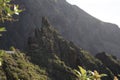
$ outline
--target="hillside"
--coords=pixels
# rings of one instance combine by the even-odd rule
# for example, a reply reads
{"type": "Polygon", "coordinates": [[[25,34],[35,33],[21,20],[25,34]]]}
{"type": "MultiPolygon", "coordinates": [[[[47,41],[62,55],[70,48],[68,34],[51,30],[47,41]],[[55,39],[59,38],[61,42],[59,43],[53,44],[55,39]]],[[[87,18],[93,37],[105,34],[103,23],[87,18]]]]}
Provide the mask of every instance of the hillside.
{"type": "Polygon", "coordinates": [[[60,34],[50,23],[45,16],[44,18],[43,16],[42,21],[41,28],[35,28],[32,36],[29,36],[27,43],[26,52],[24,53],[22,53],[18,50],[13,48],[11,49],[15,52],[13,53],[7,53],[3,51],[1,52],[0,57],[2,62],[2,66],[0,66],[0,73],[1,71],[0,78],[3,80],[16,80],[20,79],[25,80],[78,80],[77,76],[75,74],[74,69],[77,69],[79,65],[87,70],[91,70],[92,71],[97,70],[100,74],[103,73],[107,74],[108,75],[107,77],[103,77],[102,80],[112,80],[114,75],[118,75],[119,74],[120,66],[120,61],[114,56],[109,55],[105,53],[100,53],[96,55],[96,57],[93,56],[88,52],[80,48],[79,48],[70,41],[64,39],[60,34]]]}
{"type": "MultiPolygon", "coordinates": [[[[64,39],[58,32],[56,29],[54,29],[47,19],[44,16],[42,19],[42,27],[40,28],[35,29],[34,33],[35,34],[29,37],[27,51],[27,55],[31,57],[31,61],[34,63],[35,63],[40,66],[47,68],[48,72],[52,78],[52,80],[66,80],[70,77],[67,76],[66,78],[66,70],[64,73],[65,68],[61,71],[60,67],[61,65],[62,68],[63,64],[60,65],[57,61],[57,64],[54,63],[54,60],[56,63],[56,56],[58,60],[64,62],[64,65],[66,65],[66,67],[73,69],[77,68],[78,66],[78,65],[83,67],[88,70],[92,70],[92,71],[96,70],[101,73],[105,73],[109,76],[102,80],[109,80],[113,78],[113,74],[112,73],[102,62],[91,55],[90,54],[90,53],[84,50],[79,48],[73,44],[73,43],[69,41],[64,39]],[[62,77],[63,75],[64,74],[64,77],[62,77]],[[50,68],[50,72],[49,70],[50,68]]],[[[69,69],[67,70],[71,71],[69,69]]],[[[71,80],[71,78],[69,79],[71,80]]]]}
{"type": "Polygon", "coordinates": [[[1,48],[8,48],[12,45],[20,49],[25,49],[25,48],[27,44],[28,37],[33,34],[35,28],[40,28],[42,15],[43,16],[47,16],[53,26],[61,33],[64,38],[73,42],[78,46],[84,49],[89,51],[93,54],[103,51],[116,55],[119,57],[120,56],[119,52],[120,48],[120,40],[119,36],[120,34],[120,30],[117,25],[109,23],[103,22],[93,17],[81,9],[74,5],[72,5],[68,3],[64,0],[22,0],[16,0],[16,3],[20,4],[22,6],[20,7],[26,10],[18,17],[19,21],[17,22],[12,23],[6,22],[5,25],[7,28],[7,33],[6,31],[3,35],[3,37],[1,40],[1,48]]]}
{"type": "Polygon", "coordinates": [[[97,54],[96,57],[97,58],[102,61],[102,63],[106,66],[116,75],[118,75],[120,72],[120,60],[118,59],[117,58],[117,57],[104,52],[97,54]]]}
{"type": "Polygon", "coordinates": [[[0,57],[2,52],[2,66],[0,66],[0,79],[3,80],[50,80],[48,76],[47,75],[46,71],[45,70],[41,68],[36,65],[35,65],[29,61],[27,56],[24,56],[26,55],[22,53],[17,50],[16,50],[14,54],[8,54],[4,51],[1,50],[0,53],[0,57]]]}

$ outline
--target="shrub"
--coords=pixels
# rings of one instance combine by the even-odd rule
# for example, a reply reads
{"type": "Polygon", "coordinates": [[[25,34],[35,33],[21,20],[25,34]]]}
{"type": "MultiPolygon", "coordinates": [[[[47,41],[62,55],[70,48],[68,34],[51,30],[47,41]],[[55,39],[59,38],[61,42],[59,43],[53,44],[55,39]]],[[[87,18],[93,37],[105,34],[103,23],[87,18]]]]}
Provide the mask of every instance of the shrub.
{"type": "Polygon", "coordinates": [[[101,77],[108,76],[105,74],[100,74],[95,70],[94,72],[90,71],[86,71],[85,69],[80,66],[78,66],[79,70],[77,70],[75,69],[74,71],[76,75],[79,79],[80,80],[101,80],[101,77]]]}

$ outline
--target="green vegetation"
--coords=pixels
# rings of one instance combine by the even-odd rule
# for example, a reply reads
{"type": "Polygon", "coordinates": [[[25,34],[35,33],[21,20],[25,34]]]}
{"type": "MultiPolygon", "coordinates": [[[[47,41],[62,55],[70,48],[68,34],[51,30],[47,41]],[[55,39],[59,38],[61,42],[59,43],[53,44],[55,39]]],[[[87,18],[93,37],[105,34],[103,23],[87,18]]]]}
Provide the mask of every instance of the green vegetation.
{"type": "MultiPolygon", "coordinates": [[[[70,67],[66,66],[64,62],[59,59],[60,58],[55,55],[53,55],[52,60],[49,55],[47,63],[43,64],[41,68],[40,65],[41,67],[40,63],[39,66],[33,64],[29,61],[29,57],[28,57],[23,53],[22,53],[19,51],[12,48],[15,52],[16,53],[10,54],[6,54],[4,50],[1,50],[1,54],[2,53],[0,56],[2,60],[2,66],[0,68],[0,79],[3,80],[20,80],[18,79],[23,80],[57,80],[55,79],[60,77],[58,76],[63,76],[59,79],[64,80],[103,80],[100,78],[108,75],[104,74],[99,74],[96,70],[93,72],[88,70],[88,71],[83,68],[79,66],[79,70],[72,70],[70,67]],[[43,66],[46,66],[46,68],[50,68],[49,69],[45,69],[45,67],[43,69],[43,66]],[[49,65],[46,65],[47,64],[49,65]]],[[[42,54],[44,55],[40,57],[40,54],[39,57],[39,61],[41,61],[41,58],[44,59],[45,61],[44,57],[42,57],[46,55],[42,54]]],[[[115,76],[113,80],[117,80],[119,79],[115,76]]],[[[37,54],[36,52],[35,54],[37,54]]]]}
{"type": "MultiPolygon", "coordinates": [[[[95,72],[90,72],[91,76],[86,74],[82,74],[83,76],[81,77],[80,75],[80,79],[82,78],[83,80],[89,77],[89,76],[91,77],[90,79],[96,78],[97,79],[108,80],[112,80],[114,76],[111,70],[107,67],[98,59],[91,55],[90,54],[89,52],[79,48],[74,45],[73,43],[66,40],[51,26],[50,27],[49,21],[45,18],[43,18],[42,21],[42,27],[40,29],[38,28],[35,29],[34,34],[35,34],[34,36],[30,36],[28,40],[27,55],[31,57],[31,61],[36,64],[40,66],[41,67],[45,68],[51,80],[77,80],[77,77],[79,77],[75,75],[73,69],[74,69],[79,65],[83,67],[87,70],[90,70],[95,72]],[[102,77],[101,73],[104,73],[108,75],[109,76],[103,77],[102,77]],[[94,73],[98,76],[93,76],[92,73],[94,73]],[[97,71],[94,71],[95,70],[97,71]]],[[[88,74],[88,71],[87,72],[88,74]]]]}
{"type": "MultiPolygon", "coordinates": [[[[6,21],[14,21],[15,19],[14,20],[13,15],[19,15],[20,12],[22,12],[22,10],[20,10],[18,5],[14,4],[11,3],[11,0],[0,0],[0,22],[4,22],[3,23],[6,21]]],[[[0,27],[0,32],[6,31],[7,30],[3,27],[0,27]]]]}
{"type": "Polygon", "coordinates": [[[101,62],[111,70],[113,74],[117,76],[119,73],[120,75],[120,63],[119,59],[116,59],[118,58],[114,56],[104,52],[100,52],[102,53],[98,53],[96,56],[96,59],[97,57],[100,61],[101,59],[101,62]]]}
{"type": "MultiPolygon", "coordinates": [[[[71,42],[64,40],[64,39],[55,29],[51,27],[47,20],[48,19],[44,19],[42,25],[43,25],[40,31],[36,29],[35,36],[30,39],[28,46],[28,50],[26,54],[30,57],[28,57],[24,54],[12,47],[12,50],[16,52],[11,54],[5,54],[7,53],[3,50],[0,51],[0,80],[79,80],[101,80],[101,78],[105,76],[111,77],[104,80],[110,80],[113,74],[112,73],[106,66],[104,66],[102,62],[89,54],[90,53],[84,50],[81,50],[78,48],[71,42]],[[86,68],[87,70],[79,66],[79,70],[73,70],[74,67],[77,67],[75,66],[79,64],[86,68]],[[108,73],[108,76],[105,74],[100,74],[97,72],[98,70],[102,72],[104,72],[108,73]],[[88,69],[93,70],[91,69],[95,69],[95,71],[94,72],[90,71],[87,71],[88,69]],[[31,63],[32,62],[38,65],[35,65],[31,63]],[[31,62],[30,63],[29,58],[31,59],[31,62]]],[[[19,15],[19,13],[23,10],[18,10],[19,6],[14,4],[11,4],[11,0],[0,0],[0,22],[9,21],[14,21],[13,16],[14,14],[19,15]]],[[[4,27],[2,27],[1,29],[0,27],[0,32],[6,31],[4,27]]],[[[115,75],[114,80],[118,80],[118,79],[115,75]]],[[[110,57],[113,58],[113,57],[114,56],[110,57]]]]}
{"type": "Polygon", "coordinates": [[[45,69],[48,74],[48,76],[49,76],[51,80],[76,80],[76,78],[73,70],[69,67],[65,65],[64,61],[61,61],[58,56],[53,53],[47,53],[43,50],[45,49],[40,49],[42,50],[34,50],[36,51],[33,50],[26,55],[29,55],[31,57],[31,61],[36,64],[45,69]]]}
{"type": "Polygon", "coordinates": [[[25,55],[25,54],[18,52],[20,51],[15,51],[15,53],[13,54],[6,54],[5,51],[2,51],[4,55],[2,55],[2,62],[3,62],[1,67],[0,68],[0,79],[3,80],[49,80],[49,79],[46,72],[43,68],[38,67],[38,66],[31,63],[30,63],[28,59],[30,59],[26,56],[25,55]]]}
{"type": "MultiPolygon", "coordinates": [[[[80,66],[78,66],[79,70],[74,69],[75,74],[78,78],[80,80],[103,80],[100,78],[105,77],[107,76],[107,74],[99,74],[95,69],[94,72],[90,71],[91,70],[86,71],[85,69],[80,66]]],[[[113,80],[119,80],[117,76],[114,76],[113,80]]],[[[119,75],[118,74],[118,76],[119,76],[119,75]]]]}
{"type": "Polygon", "coordinates": [[[1,22],[8,21],[13,21],[14,19],[13,20],[13,15],[16,15],[14,14],[19,15],[20,12],[22,12],[22,10],[19,10],[19,6],[14,4],[11,4],[11,0],[0,0],[0,20],[1,22]]]}
{"type": "Polygon", "coordinates": [[[101,77],[104,77],[108,75],[104,74],[100,74],[95,70],[94,72],[90,71],[87,71],[80,66],[78,66],[79,70],[74,69],[76,70],[74,70],[76,75],[79,79],[80,80],[101,80],[101,77]]]}
{"type": "Polygon", "coordinates": [[[0,66],[2,66],[3,59],[2,58],[4,55],[4,51],[2,50],[0,50],[0,66]]]}

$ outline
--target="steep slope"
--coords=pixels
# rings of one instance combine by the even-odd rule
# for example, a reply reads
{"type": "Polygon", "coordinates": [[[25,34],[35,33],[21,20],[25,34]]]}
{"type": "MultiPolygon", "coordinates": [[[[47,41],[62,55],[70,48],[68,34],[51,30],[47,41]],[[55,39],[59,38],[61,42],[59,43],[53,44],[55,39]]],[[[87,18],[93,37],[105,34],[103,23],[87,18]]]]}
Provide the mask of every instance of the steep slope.
{"type": "Polygon", "coordinates": [[[0,66],[0,79],[3,80],[50,80],[48,76],[47,75],[46,71],[45,70],[41,68],[36,65],[35,65],[30,62],[29,63],[28,57],[25,56],[25,54],[21,53],[17,50],[16,49],[15,53],[11,54],[8,54],[4,51],[0,51],[0,57],[2,52],[2,66],[0,66]]]}
{"type": "Polygon", "coordinates": [[[27,53],[28,51],[27,55],[31,56],[31,60],[38,65],[43,67],[47,68],[47,71],[49,75],[52,80],[72,80],[74,79],[74,75],[73,74],[72,69],[77,68],[78,64],[79,65],[83,67],[88,70],[96,70],[101,73],[105,73],[108,74],[109,77],[107,77],[104,79],[102,80],[108,80],[112,79],[113,75],[111,71],[100,61],[94,57],[92,56],[86,51],[77,47],[71,42],[64,39],[49,23],[47,19],[43,17],[42,22],[42,27],[40,28],[35,29],[35,31],[34,35],[30,36],[28,42],[27,53]],[[57,64],[53,62],[57,60],[58,61],[59,59],[59,64],[57,61],[57,64]],[[70,75],[71,75],[73,79],[71,79],[70,75]],[[61,62],[61,61],[65,63],[64,64],[62,63],[61,62]],[[62,67],[62,72],[61,70],[62,67]],[[64,78],[63,76],[64,74],[64,78]]]}
{"type": "Polygon", "coordinates": [[[120,57],[119,51],[120,49],[120,40],[119,36],[120,34],[120,30],[117,25],[103,22],[93,17],[82,10],[76,6],[75,5],[71,5],[64,0],[16,0],[16,2],[20,4],[22,9],[23,8],[26,10],[17,18],[19,18],[19,22],[12,23],[8,23],[8,22],[4,25],[6,26],[8,31],[2,36],[4,36],[1,40],[1,48],[8,48],[13,45],[14,46],[18,48],[23,49],[26,47],[28,37],[33,34],[35,28],[36,28],[40,27],[41,23],[41,16],[47,16],[49,19],[51,23],[62,35],[63,36],[67,39],[74,42],[74,43],[80,47],[89,51],[93,53],[91,54],[95,54],[99,52],[104,51],[109,53],[113,53],[119,57],[120,57]]]}
{"type": "Polygon", "coordinates": [[[112,72],[116,75],[120,74],[120,62],[115,56],[108,54],[104,52],[97,54],[96,57],[97,58],[103,62],[112,72]]]}

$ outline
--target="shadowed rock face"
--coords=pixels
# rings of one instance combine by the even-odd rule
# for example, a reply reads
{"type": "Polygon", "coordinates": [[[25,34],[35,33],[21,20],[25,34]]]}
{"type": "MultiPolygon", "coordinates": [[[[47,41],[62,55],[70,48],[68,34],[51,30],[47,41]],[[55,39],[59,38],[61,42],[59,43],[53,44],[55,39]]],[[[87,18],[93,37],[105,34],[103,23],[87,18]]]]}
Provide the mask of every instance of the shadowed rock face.
{"type": "Polygon", "coordinates": [[[4,26],[8,27],[7,28],[7,32],[4,33],[0,43],[1,44],[1,48],[9,48],[9,46],[14,46],[18,48],[23,49],[26,47],[28,37],[33,34],[35,28],[39,28],[41,24],[41,17],[43,16],[47,16],[51,23],[62,35],[63,36],[67,39],[74,42],[74,43],[80,47],[89,51],[93,54],[103,51],[110,53],[114,53],[114,55],[120,56],[119,52],[120,48],[120,39],[119,34],[120,36],[120,30],[117,25],[103,22],[93,17],[82,10],[76,6],[75,5],[71,5],[64,0],[17,0],[17,4],[18,3],[22,6],[20,7],[25,9],[25,11],[18,16],[19,20],[18,22],[10,23],[6,22],[4,26]]]}

